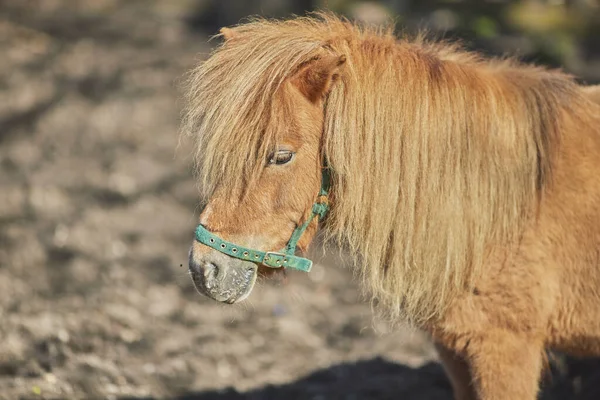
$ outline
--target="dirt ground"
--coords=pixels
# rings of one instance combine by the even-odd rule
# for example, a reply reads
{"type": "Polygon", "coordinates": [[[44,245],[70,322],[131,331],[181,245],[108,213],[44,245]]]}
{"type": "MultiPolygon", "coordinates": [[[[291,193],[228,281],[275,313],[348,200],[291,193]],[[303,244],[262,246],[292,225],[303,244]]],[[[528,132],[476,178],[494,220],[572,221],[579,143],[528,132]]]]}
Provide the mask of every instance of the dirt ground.
{"type": "MultiPolygon", "coordinates": [[[[60,0],[36,2],[16,0],[0,2],[0,399],[146,399],[173,398],[182,400],[271,399],[396,399],[451,400],[451,389],[426,337],[401,326],[393,331],[374,317],[370,305],[360,297],[350,269],[339,260],[315,250],[316,265],[310,274],[290,273],[287,282],[267,282],[255,289],[248,301],[238,306],[223,306],[196,294],[185,268],[197,215],[196,187],[190,169],[189,143],[183,142],[177,151],[179,109],[176,81],[199,57],[204,57],[211,48],[206,36],[186,29],[185,18],[194,2],[93,0],[89,2],[60,0]]],[[[547,383],[543,399],[600,399],[600,364],[594,360],[569,360],[559,356],[553,363],[553,379],[547,383]]]]}

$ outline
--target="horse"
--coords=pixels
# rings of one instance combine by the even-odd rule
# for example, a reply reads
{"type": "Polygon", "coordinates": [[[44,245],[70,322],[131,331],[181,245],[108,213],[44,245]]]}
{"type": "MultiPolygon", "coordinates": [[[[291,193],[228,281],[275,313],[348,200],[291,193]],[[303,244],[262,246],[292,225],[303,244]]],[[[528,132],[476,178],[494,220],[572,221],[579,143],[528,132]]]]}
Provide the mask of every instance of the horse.
{"type": "Polygon", "coordinates": [[[310,261],[295,254],[296,248],[304,253],[320,228],[326,241],[337,244],[355,261],[361,286],[391,322],[404,321],[427,333],[435,344],[457,400],[535,400],[547,362],[545,349],[555,349],[577,355],[600,355],[600,89],[583,87],[565,72],[526,64],[510,58],[487,58],[453,43],[427,40],[423,35],[396,38],[393,26],[378,28],[364,26],[327,12],[282,20],[256,19],[221,30],[222,44],[185,76],[182,132],[195,138],[197,176],[202,210],[189,258],[189,272],[199,292],[223,303],[236,303],[248,297],[258,275],[287,268],[310,270],[310,261]]]}

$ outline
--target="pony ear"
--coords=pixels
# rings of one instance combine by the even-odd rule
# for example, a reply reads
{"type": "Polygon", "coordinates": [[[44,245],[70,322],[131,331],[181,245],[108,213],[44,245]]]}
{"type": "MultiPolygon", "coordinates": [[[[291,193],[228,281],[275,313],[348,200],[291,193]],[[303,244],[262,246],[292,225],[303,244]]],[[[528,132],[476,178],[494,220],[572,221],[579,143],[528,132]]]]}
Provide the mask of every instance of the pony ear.
{"type": "Polygon", "coordinates": [[[235,31],[233,29],[225,27],[220,28],[220,32],[221,36],[226,40],[224,41],[228,41],[236,37],[237,35],[235,31]]]}
{"type": "Polygon", "coordinates": [[[292,79],[292,82],[307,99],[313,103],[315,103],[324,98],[329,92],[333,84],[339,76],[340,69],[346,61],[346,56],[329,55],[310,62],[305,66],[300,69],[292,79]]]}

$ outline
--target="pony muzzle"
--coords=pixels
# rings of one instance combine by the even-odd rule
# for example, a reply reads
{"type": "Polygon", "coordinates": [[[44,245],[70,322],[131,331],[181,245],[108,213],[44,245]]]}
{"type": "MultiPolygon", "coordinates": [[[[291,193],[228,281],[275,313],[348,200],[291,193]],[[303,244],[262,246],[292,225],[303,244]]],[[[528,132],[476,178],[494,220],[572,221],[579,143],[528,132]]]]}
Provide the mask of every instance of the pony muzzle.
{"type": "Polygon", "coordinates": [[[196,290],[201,294],[220,302],[231,304],[244,300],[251,292],[257,277],[257,267],[254,263],[230,258],[223,255],[217,252],[213,251],[196,258],[192,247],[190,250],[189,263],[189,272],[196,290]]]}

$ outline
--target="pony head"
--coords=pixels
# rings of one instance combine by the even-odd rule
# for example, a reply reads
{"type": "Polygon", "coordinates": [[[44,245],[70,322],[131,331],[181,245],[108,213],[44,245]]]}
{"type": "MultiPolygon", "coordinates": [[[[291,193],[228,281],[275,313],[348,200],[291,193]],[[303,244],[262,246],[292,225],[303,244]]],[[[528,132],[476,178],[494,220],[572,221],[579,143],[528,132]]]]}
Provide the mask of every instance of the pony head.
{"type": "MultiPolygon", "coordinates": [[[[323,114],[325,99],[338,77],[345,60],[345,56],[313,47],[302,57],[286,54],[285,49],[270,48],[267,54],[258,49],[253,56],[247,54],[248,46],[261,38],[245,38],[243,32],[228,29],[221,31],[227,43],[191,74],[187,123],[197,133],[198,145],[197,157],[204,205],[199,222],[204,229],[219,238],[246,248],[262,251],[278,251],[285,247],[296,228],[308,222],[321,185],[323,114]],[[282,58],[288,58],[287,63],[282,63],[282,58]]],[[[270,274],[273,270],[256,261],[232,257],[195,240],[189,252],[189,270],[197,290],[218,301],[232,303],[240,301],[248,296],[259,274],[270,274]]],[[[299,249],[305,251],[317,230],[318,219],[313,219],[307,226],[297,245],[299,249]]]]}

